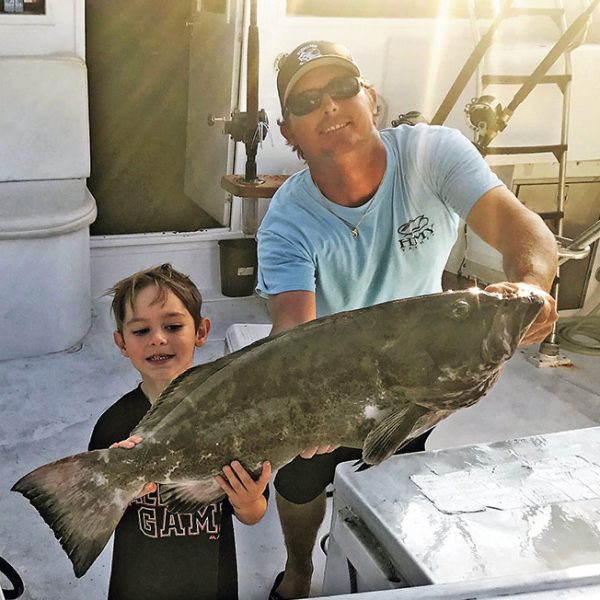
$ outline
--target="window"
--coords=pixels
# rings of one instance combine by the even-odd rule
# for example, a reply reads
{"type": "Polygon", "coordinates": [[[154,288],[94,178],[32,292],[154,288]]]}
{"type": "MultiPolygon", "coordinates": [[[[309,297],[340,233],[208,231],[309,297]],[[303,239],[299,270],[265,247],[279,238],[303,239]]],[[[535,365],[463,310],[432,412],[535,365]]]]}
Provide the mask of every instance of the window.
{"type": "Polygon", "coordinates": [[[0,14],[25,14],[42,15],[46,14],[46,0],[0,0],[0,14]]]}
{"type": "MultiPolygon", "coordinates": [[[[376,18],[437,18],[442,2],[424,2],[420,0],[326,0],[287,0],[287,16],[347,17],[376,18]]],[[[449,4],[449,16],[456,18],[465,18],[469,17],[468,6],[471,0],[452,0],[449,4]]],[[[479,0],[476,4],[476,15],[480,18],[491,18],[494,14],[494,0],[479,0]]]]}

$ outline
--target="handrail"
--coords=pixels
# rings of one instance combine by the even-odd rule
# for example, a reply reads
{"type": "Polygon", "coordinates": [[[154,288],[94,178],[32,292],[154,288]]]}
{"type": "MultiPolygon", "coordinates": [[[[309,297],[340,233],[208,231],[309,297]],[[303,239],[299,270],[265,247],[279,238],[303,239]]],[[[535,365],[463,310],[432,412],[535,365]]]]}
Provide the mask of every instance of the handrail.
{"type": "Polygon", "coordinates": [[[576,260],[585,258],[589,255],[591,244],[600,239],[600,220],[598,220],[572,240],[560,236],[556,236],[557,242],[559,247],[558,251],[559,255],[559,265],[572,259],[576,260]]]}

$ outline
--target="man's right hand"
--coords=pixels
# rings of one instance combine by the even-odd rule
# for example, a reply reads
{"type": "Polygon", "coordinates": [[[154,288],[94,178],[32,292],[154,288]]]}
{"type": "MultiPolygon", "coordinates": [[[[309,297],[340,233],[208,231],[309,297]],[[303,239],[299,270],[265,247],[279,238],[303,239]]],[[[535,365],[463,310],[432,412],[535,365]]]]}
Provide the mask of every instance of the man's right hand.
{"type": "MultiPolygon", "coordinates": [[[[113,443],[109,447],[109,449],[120,448],[126,449],[130,449],[134,447],[143,441],[142,437],[135,435],[122,441],[113,443]]],[[[158,487],[156,483],[152,482],[147,482],[138,493],[135,498],[136,499],[140,498],[148,494],[156,491],[158,487]]]]}

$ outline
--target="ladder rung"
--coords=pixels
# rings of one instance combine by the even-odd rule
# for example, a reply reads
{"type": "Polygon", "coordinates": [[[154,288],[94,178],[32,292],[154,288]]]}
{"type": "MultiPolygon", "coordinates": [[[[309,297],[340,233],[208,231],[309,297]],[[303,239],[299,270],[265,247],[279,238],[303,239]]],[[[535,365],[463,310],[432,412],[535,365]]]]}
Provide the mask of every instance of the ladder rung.
{"type": "Polygon", "coordinates": [[[509,16],[548,16],[554,18],[561,18],[564,14],[564,9],[560,8],[540,7],[513,7],[509,12],[509,16]]]}
{"type": "Polygon", "coordinates": [[[567,151],[568,146],[566,144],[562,145],[551,145],[529,146],[501,147],[486,147],[481,150],[484,155],[501,155],[524,154],[549,153],[554,153],[556,156],[567,151]]]}
{"type": "MultiPolygon", "coordinates": [[[[483,85],[498,84],[522,84],[529,80],[530,76],[526,75],[482,75],[482,81],[483,85]]],[[[554,84],[563,85],[572,80],[571,74],[566,74],[562,75],[545,75],[537,82],[543,84],[554,84]]]]}

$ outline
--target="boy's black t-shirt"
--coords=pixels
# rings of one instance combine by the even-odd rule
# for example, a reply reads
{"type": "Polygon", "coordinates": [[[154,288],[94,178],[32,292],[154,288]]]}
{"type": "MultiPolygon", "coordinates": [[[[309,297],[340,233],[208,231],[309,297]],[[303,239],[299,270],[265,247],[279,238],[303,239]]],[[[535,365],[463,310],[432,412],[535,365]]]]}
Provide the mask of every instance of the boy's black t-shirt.
{"type": "MultiPolygon", "coordinates": [[[[149,494],[130,504],[115,531],[111,576],[108,600],[137,600],[141,599],[164,600],[237,600],[237,570],[231,505],[227,500],[207,506],[193,514],[176,514],[170,512],[160,503],[160,485],[158,493],[149,494]]],[[[89,445],[90,450],[106,448],[115,442],[126,439],[151,406],[139,386],[124,396],[103,413],[93,431],[89,445]]]]}

